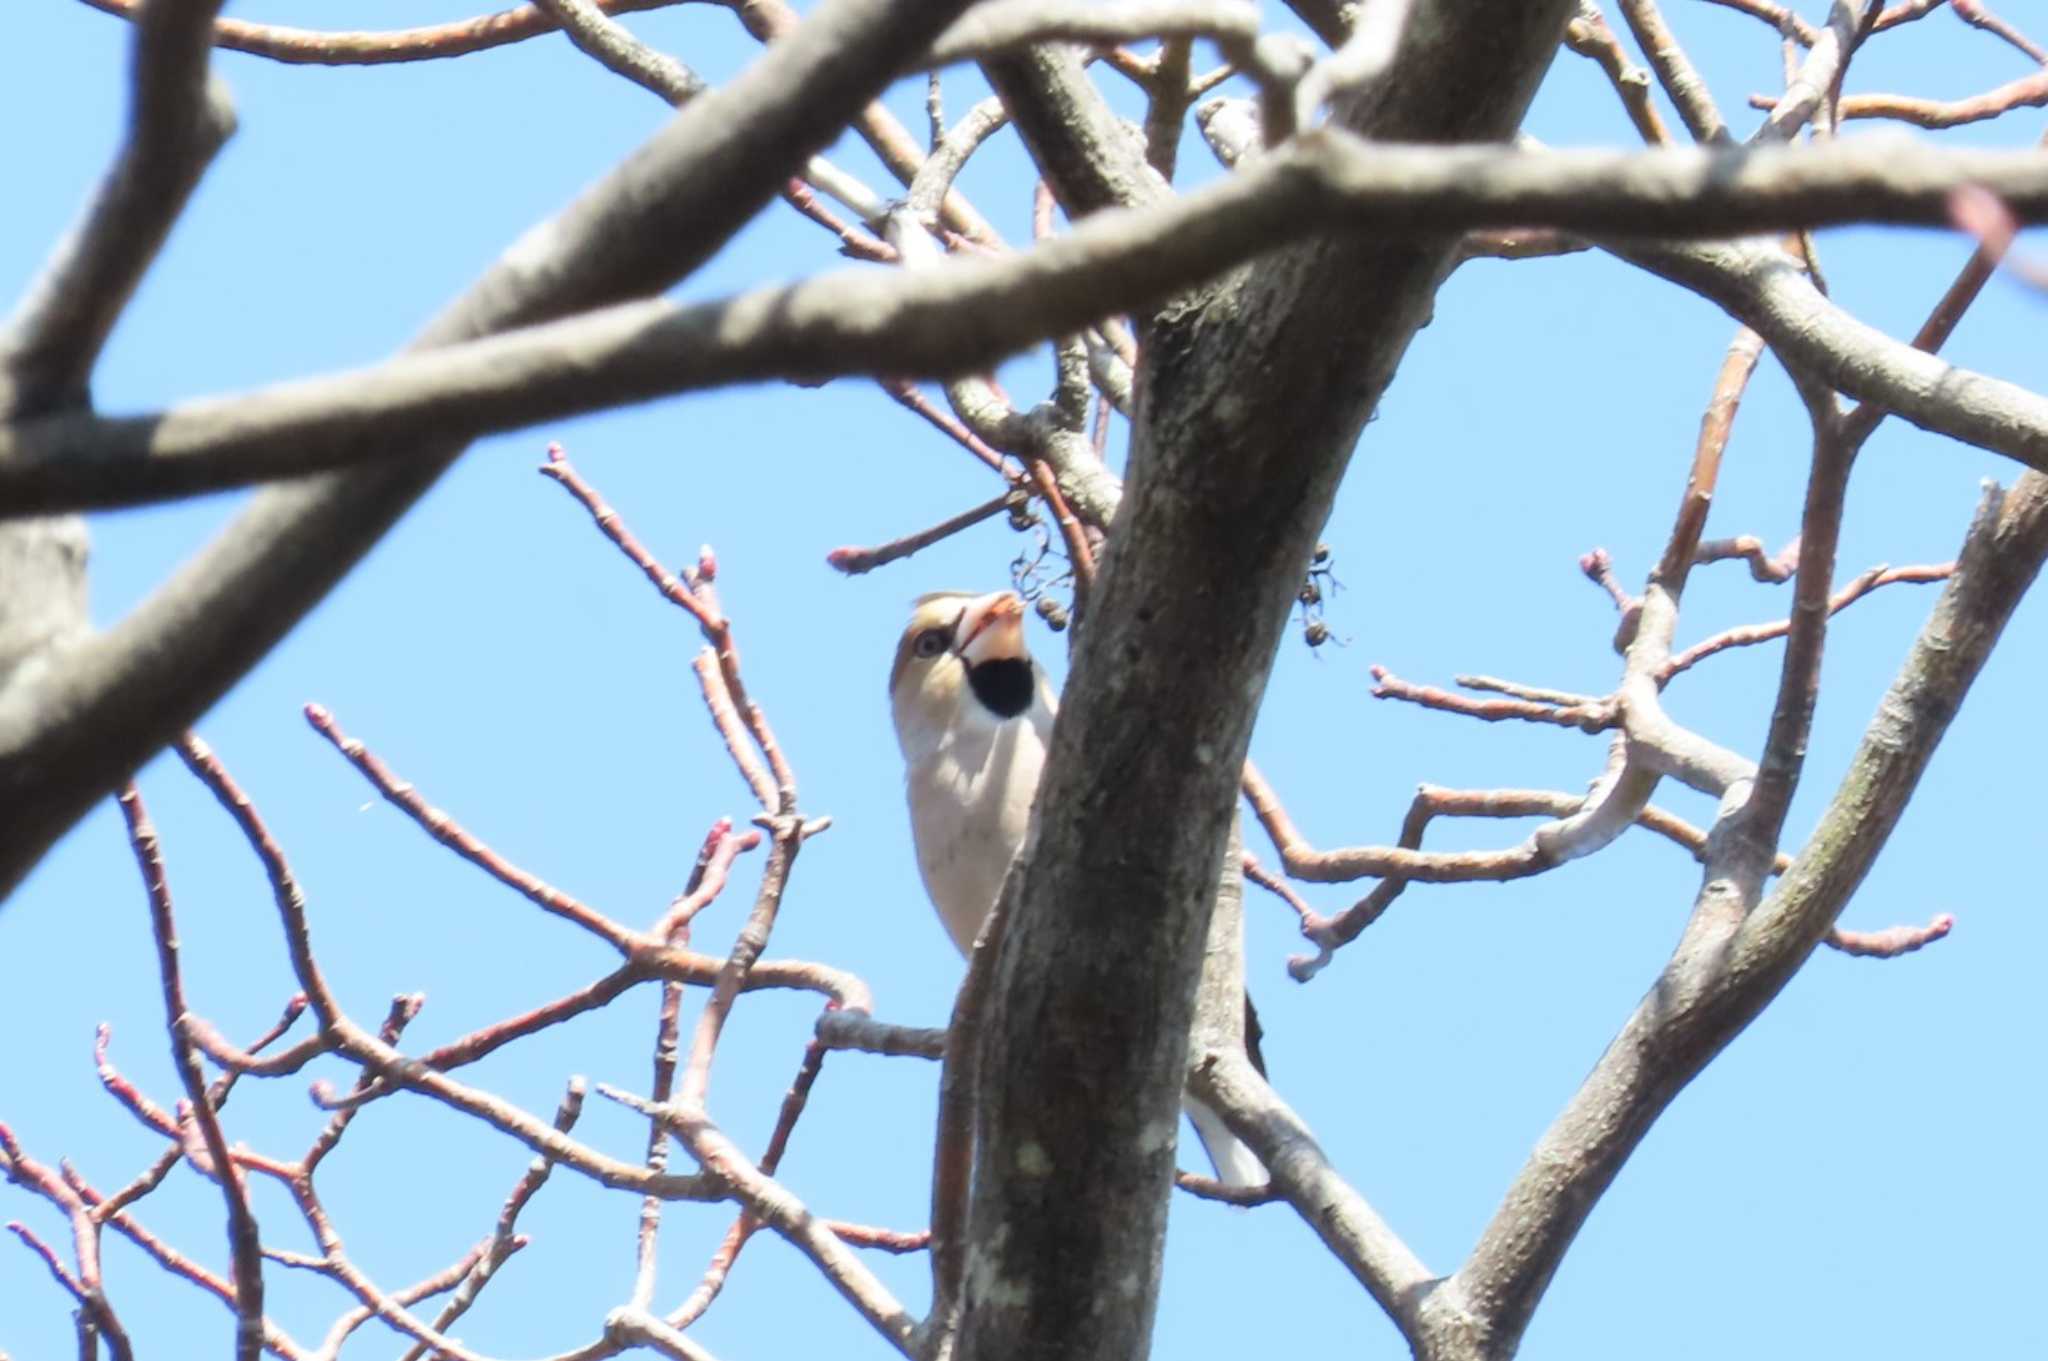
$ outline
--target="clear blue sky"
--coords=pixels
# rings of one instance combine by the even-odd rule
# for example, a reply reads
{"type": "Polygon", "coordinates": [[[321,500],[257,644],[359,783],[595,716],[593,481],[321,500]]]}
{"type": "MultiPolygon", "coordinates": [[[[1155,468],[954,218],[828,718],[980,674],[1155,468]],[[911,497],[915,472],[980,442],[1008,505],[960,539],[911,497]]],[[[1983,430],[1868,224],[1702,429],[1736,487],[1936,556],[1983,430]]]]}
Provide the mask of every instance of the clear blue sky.
{"type": "MultiPolygon", "coordinates": [[[[471,829],[526,866],[628,922],[650,922],[676,890],[708,822],[751,807],[701,712],[687,665],[699,639],[532,469],[556,439],[670,562],[715,543],[751,682],[797,766],[807,810],[837,819],[801,859],[771,953],[834,962],[870,980],[886,1020],[942,1023],[960,967],[913,873],[882,683],[907,600],[931,588],[1000,586],[1019,543],[999,522],[857,581],[829,571],[826,550],[903,534],[993,494],[980,467],[862,383],[704,395],[484,442],[201,728],[268,816],[302,877],[326,971],[355,1015],[374,1020],[394,991],[427,992],[413,1051],[584,984],[610,966],[605,952],[431,844],[303,725],[300,706],[315,699],[471,829]]],[[[1889,964],[1822,953],[1661,1121],[1585,1228],[1527,1336],[1529,1358],[2041,1355],[2039,1223],[2045,1212],[2035,983],[2048,940],[2036,887],[2038,725],[2028,718],[2048,649],[2041,601],[2024,606],[1845,924],[1959,916],[1949,940],[1889,964]]],[[[1318,845],[1391,841],[1415,783],[1579,789],[1600,767],[1600,741],[1567,731],[1489,727],[1371,700],[1369,665],[1436,682],[1470,670],[1596,693],[1613,683],[1612,612],[1575,566],[1597,544],[1638,584],[1664,535],[1730,322],[1713,308],[1597,255],[1460,270],[1369,431],[1326,536],[1344,585],[1328,616],[1346,646],[1284,648],[1254,751],[1318,845]]],[[[131,410],[373,360],[400,344],[504,247],[653,131],[665,110],[552,38],[443,64],[332,71],[222,55],[243,123],[115,337],[96,385],[104,409],[131,410]]],[[[1697,883],[1683,854],[1640,833],[1593,859],[1514,886],[1417,887],[1314,983],[1289,982],[1290,913],[1252,897],[1248,956],[1274,1076],[1347,1174],[1435,1270],[1456,1266],[1527,1153],[1665,959],[1697,883]]],[[[112,1021],[116,1062],[162,1101],[174,1096],[139,883],[111,804],[79,826],[0,914],[0,1114],[39,1158],[69,1157],[101,1187],[122,1183],[159,1148],[94,1083],[92,1027],[112,1021]]],[[[1400,1355],[1392,1327],[1284,1207],[1242,1212],[1176,1200],[1156,1355],[1400,1355]]],[[[0,289],[15,295],[102,169],[122,125],[125,29],[73,0],[15,0],[0,31],[0,108],[9,190],[0,219],[0,289]]],[[[484,1234],[528,1153],[443,1108],[408,1100],[366,1114],[322,1176],[353,1257],[389,1287],[442,1268],[484,1234]]],[[[194,1005],[237,1037],[263,1029],[294,987],[261,874],[227,821],[172,759],[140,777],[165,839],[194,1005]]],[[[818,1213],[906,1228],[924,1224],[935,1068],[915,1061],[834,1055],[783,1172],[818,1213]]],[[[630,1287],[635,1202],[559,1172],[523,1221],[535,1240],[457,1332],[491,1354],[533,1357],[586,1341],[630,1287]]],[[[1843,569],[1949,558],[1996,458],[1890,423],[1869,446],[1851,491],[1843,569]]],[[[764,1235],[696,1335],[723,1358],[891,1354],[790,1249],[764,1235]]],[[[1823,706],[1793,830],[1804,834],[1933,597],[1899,586],[1856,606],[1830,635],[1823,706]]],[[[1711,533],[1789,537],[1805,472],[1804,421],[1782,373],[1767,361],[1740,416],[1711,533]]],[[[652,991],[471,1070],[472,1079],[544,1112],[570,1072],[645,1090],[652,991]]],[[[1967,252],[1945,233],[1848,231],[1823,238],[1836,295],[1876,325],[1907,335],[1967,252]]],[[[811,1024],[810,999],[771,995],[741,1004],[713,1080],[713,1112],[758,1150],[811,1024]]],[[[234,511],[232,497],[95,519],[94,615],[113,621],[234,511]]],[[[2024,73],[2024,59],[1943,14],[1875,44],[1850,86],[1956,97],[2024,73]]],[[[221,1355],[232,1336],[226,1312],[109,1237],[109,1290],[154,1354],[221,1355]]],[[[1761,740],[1777,658],[1765,651],[1721,658],[1672,689],[1677,717],[1744,751],[1761,740]]],[[[1778,80],[1777,46],[1752,20],[1677,0],[1667,6],[1729,109],[1778,80]]],[[[685,287],[695,297],[837,265],[827,236],[778,207],[685,287]]],[[[1953,344],[1958,361],[2040,388],[2040,300],[1995,282],[1953,344]]],[[[70,1349],[69,1305],[31,1256],[0,1244],[0,1348],[27,1359],[70,1349]]],[[[1529,125],[1556,145],[1633,140],[1595,69],[1563,56],[1529,125]]],[[[294,1157],[321,1123],[298,1080],[242,1085],[227,1116],[229,1137],[294,1157]]],[[[633,19],[634,29],[719,80],[753,51],[727,12],[697,6],[633,19]]],[[[1680,638],[1782,614],[1788,595],[1726,566],[1696,576],[1680,638]]],[[[339,27],[398,26],[465,14],[461,1],[235,5],[240,17],[339,27]]],[[[216,1190],[181,1169],[142,1215],[206,1262],[225,1260],[216,1190]]],[[[657,1308],[680,1301],[729,1219],[723,1207],[672,1209],[657,1308]]],[[[1006,135],[963,183],[1013,239],[1028,235],[1029,193],[1006,135]]],[[[347,1303],[327,1283],[272,1267],[275,1316],[309,1345],[347,1303]]],[[[643,1127],[594,1099],[579,1135],[636,1157],[643,1127]]],[[[756,856],[698,938],[722,949],[759,870],[756,856]]],[[[0,1186],[0,1212],[61,1241],[64,1225],[42,1202],[0,1186]]],[[[257,1207],[273,1243],[310,1248],[283,1198],[264,1186],[257,1207]]],[[[2015,145],[2040,133],[2032,110],[1952,140],[2015,145]]],[[[1522,827],[1438,824],[1442,846],[1506,844],[1522,827]]],[[[876,1266],[921,1311],[927,1271],[921,1256],[876,1266]]],[[[878,186],[887,180],[851,139],[836,152],[878,186]]],[[[947,83],[956,116],[982,91],[965,72],[947,83]]],[[[1007,381],[1035,398],[1044,367],[1025,363],[1007,381]]],[[[921,127],[921,82],[891,97],[921,127]]],[[[1704,801],[1670,790],[1659,801],[1697,819],[1704,801]]],[[[1191,142],[1186,173],[1214,173],[1191,142]]]]}

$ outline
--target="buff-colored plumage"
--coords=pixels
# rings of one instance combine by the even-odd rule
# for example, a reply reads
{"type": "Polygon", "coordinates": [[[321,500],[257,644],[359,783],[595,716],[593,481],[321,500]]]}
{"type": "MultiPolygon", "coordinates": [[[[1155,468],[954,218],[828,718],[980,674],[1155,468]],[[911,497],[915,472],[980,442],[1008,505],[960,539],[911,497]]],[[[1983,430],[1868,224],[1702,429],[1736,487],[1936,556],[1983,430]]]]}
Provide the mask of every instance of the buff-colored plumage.
{"type": "MultiPolygon", "coordinates": [[[[952,645],[932,656],[916,656],[917,640],[944,630],[949,639],[969,605],[980,603],[966,596],[942,595],[921,599],[900,644],[890,686],[895,725],[903,754],[918,864],[928,893],[960,952],[968,952],[993,902],[1011,857],[1023,840],[1051,734],[1053,711],[1049,690],[1040,678],[1030,709],[1016,718],[1001,719],[977,701],[969,686],[966,659],[952,645]]],[[[1021,620],[995,626],[1016,635],[1014,655],[1021,655],[1021,620]]]]}
{"type": "MultiPolygon", "coordinates": [[[[971,949],[1027,830],[1051,738],[1056,703],[1042,673],[1031,660],[1023,636],[1023,602],[1011,592],[980,596],[946,592],[920,598],[897,647],[889,687],[895,728],[905,762],[907,792],[917,859],[924,884],[951,938],[964,955],[971,949]],[[1008,660],[1032,667],[1028,703],[1012,717],[1000,715],[983,702],[970,681],[969,667],[1008,660]]],[[[1186,1107],[1221,1181],[1250,1187],[1266,1181],[1265,1168],[1213,1113],[1190,1099],[1186,1107]]]]}

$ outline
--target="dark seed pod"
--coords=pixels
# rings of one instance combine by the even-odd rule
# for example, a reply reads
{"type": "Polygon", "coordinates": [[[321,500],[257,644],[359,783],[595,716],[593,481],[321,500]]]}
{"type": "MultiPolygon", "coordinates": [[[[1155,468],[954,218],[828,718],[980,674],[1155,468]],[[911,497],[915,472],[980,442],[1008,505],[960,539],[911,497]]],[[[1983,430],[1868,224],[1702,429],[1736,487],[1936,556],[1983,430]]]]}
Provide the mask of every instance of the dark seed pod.
{"type": "Polygon", "coordinates": [[[1330,551],[1326,543],[1318,542],[1312,556],[1312,563],[1318,567],[1328,562],[1330,551]]]}
{"type": "Polygon", "coordinates": [[[1330,639],[1330,629],[1319,619],[1308,619],[1304,625],[1304,638],[1309,647],[1318,648],[1330,639]]]}
{"type": "Polygon", "coordinates": [[[1060,603],[1049,596],[1040,596],[1035,603],[1036,611],[1049,628],[1056,632],[1064,630],[1069,622],[1068,612],[1060,603]]]}
{"type": "Polygon", "coordinates": [[[1320,585],[1313,579],[1306,580],[1297,597],[1303,605],[1312,607],[1320,604],[1323,597],[1320,585]]]}

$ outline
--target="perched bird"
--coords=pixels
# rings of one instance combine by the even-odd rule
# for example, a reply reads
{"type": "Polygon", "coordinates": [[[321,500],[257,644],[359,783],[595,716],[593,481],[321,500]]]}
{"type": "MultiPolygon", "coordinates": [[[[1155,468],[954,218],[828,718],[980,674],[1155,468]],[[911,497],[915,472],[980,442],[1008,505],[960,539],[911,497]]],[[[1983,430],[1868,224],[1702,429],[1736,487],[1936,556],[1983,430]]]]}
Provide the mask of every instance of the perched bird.
{"type": "MultiPolygon", "coordinates": [[[[902,750],[916,856],[926,890],[959,951],[969,953],[1025,835],[1051,738],[1056,702],[1044,674],[1031,657],[1023,633],[1024,602],[1013,591],[977,596],[950,592],[920,597],[896,650],[889,685],[895,730],[902,750]]],[[[1266,1182],[1266,1169],[1213,1111],[1190,1098],[1183,1103],[1221,1182],[1241,1188],[1266,1182]]],[[[1257,1025],[1247,1002],[1247,1040],[1257,1062],[1257,1025]]]]}

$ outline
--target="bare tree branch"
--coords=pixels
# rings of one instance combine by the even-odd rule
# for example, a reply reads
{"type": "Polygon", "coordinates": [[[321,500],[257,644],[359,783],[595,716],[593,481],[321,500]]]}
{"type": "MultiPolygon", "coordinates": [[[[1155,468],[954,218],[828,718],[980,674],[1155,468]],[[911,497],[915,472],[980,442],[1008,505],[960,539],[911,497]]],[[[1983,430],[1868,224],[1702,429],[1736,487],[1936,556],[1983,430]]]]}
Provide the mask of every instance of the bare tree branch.
{"type": "MultiPolygon", "coordinates": [[[[0,429],[0,514],[152,499],[377,460],[393,478],[392,442],[473,435],[662,394],[775,377],[809,381],[850,374],[949,374],[991,363],[1036,339],[1078,330],[1107,311],[1140,304],[1320,229],[1428,231],[1517,222],[1596,232],[1733,230],[1881,215],[1904,221],[1945,219],[1948,191],[1967,182],[1996,184],[2020,213],[2048,216],[2048,158],[2039,153],[1947,153],[1868,145],[1768,151],[1526,152],[1486,149],[1365,148],[1338,131],[1316,131],[1213,187],[1132,214],[1111,216],[1012,257],[959,259],[931,269],[884,274],[855,269],[711,304],[633,303],[402,357],[367,370],[285,384],[246,397],[199,400],[157,415],[109,419],[70,414],[0,429]]],[[[1638,238],[1619,252],[1700,290],[1742,316],[1763,307],[1779,321],[1754,325],[1852,396],[1915,390],[1910,400],[1881,399],[1915,421],[2036,466],[2048,466],[2048,404],[2022,389],[1929,360],[1822,302],[1823,329],[1795,336],[1791,323],[1816,293],[1792,263],[1759,246],[1656,246],[1638,238]]]]}
{"type": "Polygon", "coordinates": [[[1275,1187],[1412,1342],[1415,1338],[1416,1310],[1436,1278],[1333,1167],[1300,1117],[1286,1105],[1245,1057],[1218,1052],[1200,1059],[1190,1080],[1194,1090],[1226,1116],[1233,1132],[1244,1138],[1271,1171],[1275,1187]]]}
{"type": "Polygon", "coordinates": [[[263,1351],[263,1283],[259,1229],[242,1172],[230,1153],[185,1026],[189,1010],[184,994],[171,899],[154,828],[132,783],[122,792],[120,803],[149,897],[173,1060],[188,1095],[190,1116],[199,1130],[210,1171],[225,1196],[235,1295],[237,1361],[253,1361],[263,1351]]]}
{"type": "Polygon", "coordinates": [[[2036,469],[2048,467],[2048,450],[2021,434],[2048,408],[2040,397],[2023,388],[1952,366],[1919,348],[1893,339],[1851,315],[1820,292],[1797,262],[1770,246],[1755,242],[1692,246],[1658,245],[1640,241],[1609,247],[1622,256],[1698,291],[1759,332],[1786,363],[1877,410],[1895,413],[1919,427],[2006,454],[2036,469]]]}
{"type": "MultiPolygon", "coordinates": [[[[333,586],[460,452],[460,441],[443,439],[381,465],[271,489],[213,543],[112,631],[70,650],[59,669],[0,693],[0,890],[11,888],[43,852],[91,803],[201,713],[333,586]]],[[[427,348],[652,292],[687,274],[711,254],[882,88],[907,54],[922,49],[962,6],[962,0],[829,0],[730,85],[691,102],[652,142],[555,219],[533,230],[422,337],[427,348]]]]}
{"type": "Polygon", "coordinates": [[[1733,139],[1704,81],[1665,22],[1654,0],[1620,0],[1620,7],[1628,27],[1694,139],[1703,144],[1724,145],[1733,139]]]}
{"type": "MultiPolygon", "coordinates": [[[[967,1361],[1027,1351],[1045,1357],[1139,1355],[1149,1334],[1189,1028],[1248,735],[1279,636],[1348,455],[1450,263],[1454,239],[1411,244],[1344,239],[1271,257],[1208,298],[1186,298],[1154,315],[1143,328],[1140,418],[1134,426],[1126,487],[1075,656],[1039,798],[1037,829],[1018,859],[1018,905],[999,954],[992,1026],[982,1046],[981,1118],[960,1355],[967,1361]],[[1195,530],[1226,505],[1239,533],[1221,537],[1195,530]],[[1270,377],[1253,401],[1236,389],[1245,363],[1270,377]],[[1216,663],[1190,669],[1179,660],[1193,637],[1216,663]],[[1054,1083],[1073,1097],[1052,1109],[1042,1098],[1054,1083]],[[1151,718],[1141,734],[1127,720],[1139,703],[1151,718]]],[[[1384,77],[1339,113],[1348,126],[1383,139],[1479,140],[1510,134],[1559,40],[1568,3],[1516,6],[1422,5],[1384,77]]],[[[1051,143],[1012,102],[1042,170],[1051,143]]]]}
{"type": "MultiPolygon", "coordinates": [[[[553,32],[554,25],[547,12],[532,3],[519,6],[450,23],[399,30],[371,31],[321,30],[257,23],[232,18],[213,21],[211,39],[215,46],[290,64],[345,65],[398,63],[452,58],[553,32]]],[[[91,7],[132,21],[147,13],[144,0],[81,0],[91,7]]],[[[669,7],[686,0],[594,0],[609,15],[669,7]]]]}
{"type": "Polygon", "coordinates": [[[1881,0],[1834,0],[1826,26],[1817,34],[1803,63],[1769,117],[1750,139],[1753,144],[1788,141],[1813,119],[1823,103],[1839,86],[1840,79],[1859,42],[1868,32],[1881,6],[1881,0]]]}
{"type": "Polygon", "coordinates": [[[1466,1264],[1428,1300],[1424,1315],[1440,1314],[1448,1326],[1481,1327],[1485,1355],[1508,1355],[1578,1227],[1654,1120],[1687,1083],[1769,1002],[1814,948],[1888,836],[1943,732],[2048,551],[2048,479],[2029,472],[2009,494],[1989,493],[1964,545],[1959,567],[1886,698],[1815,834],[1776,888],[1750,915],[1699,911],[1659,980],[1535,1150],[1466,1264]]]}
{"type": "Polygon", "coordinates": [[[224,86],[210,79],[208,31],[222,0],[153,0],[137,24],[128,136],[79,224],[67,234],[0,333],[0,413],[18,416],[83,404],[93,368],[104,342],[211,160],[233,131],[234,117],[224,86]]]}

